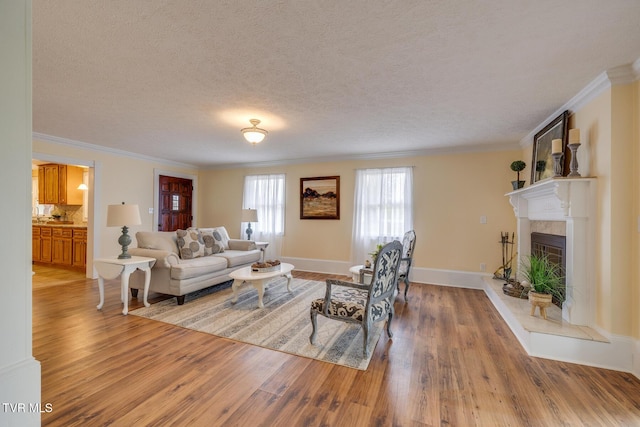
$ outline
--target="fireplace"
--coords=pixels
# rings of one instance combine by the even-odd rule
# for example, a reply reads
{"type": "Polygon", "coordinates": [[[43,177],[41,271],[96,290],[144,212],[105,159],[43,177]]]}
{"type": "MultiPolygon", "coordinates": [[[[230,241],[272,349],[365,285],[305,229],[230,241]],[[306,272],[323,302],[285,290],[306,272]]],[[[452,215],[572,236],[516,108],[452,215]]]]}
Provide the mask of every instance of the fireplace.
{"type": "Polygon", "coordinates": [[[531,246],[530,253],[539,256],[546,256],[549,261],[559,267],[562,275],[562,288],[560,291],[562,298],[554,296],[553,303],[561,308],[566,298],[565,288],[566,282],[566,236],[561,235],[531,232],[531,246]]]}
{"type": "Polygon", "coordinates": [[[595,317],[595,254],[594,250],[595,230],[595,198],[596,183],[594,178],[551,178],[507,194],[517,219],[517,243],[518,261],[517,265],[521,265],[521,259],[531,254],[534,246],[552,250],[557,254],[562,253],[565,275],[565,300],[561,303],[563,320],[576,325],[593,326],[595,317]],[[552,233],[561,238],[564,234],[565,245],[551,244],[546,240],[542,242],[536,242],[539,233],[537,229],[540,222],[562,230],[552,233]]]}

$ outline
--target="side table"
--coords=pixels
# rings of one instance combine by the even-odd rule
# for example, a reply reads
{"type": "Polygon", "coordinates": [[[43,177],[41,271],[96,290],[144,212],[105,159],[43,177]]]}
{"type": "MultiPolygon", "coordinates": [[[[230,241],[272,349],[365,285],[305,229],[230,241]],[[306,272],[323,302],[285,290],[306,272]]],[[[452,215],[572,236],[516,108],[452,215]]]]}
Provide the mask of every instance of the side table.
{"type": "Polygon", "coordinates": [[[128,302],[129,296],[128,292],[129,286],[129,278],[132,272],[138,269],[145,272],[145,278],[143,302],[146,308],[150,306],[147,300],[150,280],[151,270],[156,261],[155,258],[135,256],[127,259],[119,259],[115,256],[111,258],[102,258],[94,259],[94,266],[99,275],[98,280],[100,300],[97,306],[98,310],[102,309],[104,302],[104,279],[110,280],[121,276],[121,300],[124,304],[123,315],[128,315],[128,302]]]}
{"type": "Polygon", "coordinates": [[[367,284],[367,285],[371,283],[373,273],[372,269],[368,269],[361,265],[357,265],[350,268],[349,270],[352,276],[352,281],[356,283],[367,284]]]}
{"type": "Polygon", "coordinates": [[[257,241],[255,242],[254,242],[257,248],[260,249],[261,253],[261,262],[264,262],[265,259],[264,254],[266,249],[269,245],[269,242],[265,242],[257,241]]]}

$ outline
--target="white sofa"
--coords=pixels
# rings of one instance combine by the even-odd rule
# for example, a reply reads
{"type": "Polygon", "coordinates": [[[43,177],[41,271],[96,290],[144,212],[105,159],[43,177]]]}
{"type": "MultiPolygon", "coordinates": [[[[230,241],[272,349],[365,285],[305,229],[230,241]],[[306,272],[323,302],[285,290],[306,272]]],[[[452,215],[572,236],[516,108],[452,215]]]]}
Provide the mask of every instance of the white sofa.
{"type": "MultiPolygon", "coordinates": [[[[221,237],[214,251],[222,251],[209,255],[200,255],[190,259],[186,259],[185,253],[179,249],[177,232],[136,232],[137,247],[129,249],[130,255],[151,257],[157,260],[151,271],[150,290],[158,293],[176,296],[178,305],[182,305],[186,294],[208,287],[231,280],[229,273],[260,260],[261,256],[260,250],[256,248],[255,242],[247,240],[230,239],[224,227],[196,229],[201,233],[210,233],[217,231],[216,237],[221,237]]],[[[144,289],[144,273],[137,271],[130,276],[130,284],[132,295],[137,297],[137,290],[144,289]]]]}

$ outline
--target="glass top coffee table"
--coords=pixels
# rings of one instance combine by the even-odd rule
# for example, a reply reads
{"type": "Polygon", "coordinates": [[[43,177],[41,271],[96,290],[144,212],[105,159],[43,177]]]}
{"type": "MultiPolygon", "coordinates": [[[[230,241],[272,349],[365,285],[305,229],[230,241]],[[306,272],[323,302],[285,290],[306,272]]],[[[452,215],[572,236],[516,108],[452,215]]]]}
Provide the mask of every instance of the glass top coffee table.
{"type": "Polygon", "coordinates": [[[252,271],[251,266],[241,268],[230,273],[229,275],[234,281],[232,285],[233,296],[231,302],[236,303],[238,299],[238,288],[244,283],[250,283],[258,292],[258,308],[264,308],[263,301],[263,297],[265,286],[275,278],[280,277],[287,277],[287,291],[292,292],[290,287],[292,278],[291,272],[294,268],[294,265],[287,263],[280,263],[280,270],[278,270],[262,273],[252,271]]]}

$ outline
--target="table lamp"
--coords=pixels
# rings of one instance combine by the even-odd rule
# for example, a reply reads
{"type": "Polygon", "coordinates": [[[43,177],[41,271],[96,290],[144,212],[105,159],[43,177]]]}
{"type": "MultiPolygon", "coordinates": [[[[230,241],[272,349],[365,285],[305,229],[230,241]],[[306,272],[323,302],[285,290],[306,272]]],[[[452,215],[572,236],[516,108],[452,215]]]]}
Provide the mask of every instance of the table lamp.
{"type": "Polygon", "coordinates": [[[125,205],[124,202],[119,205],[108,205],[107,220],[107,227],[122,227],[122,235],[119,237],[118,242],[122,247],[122,252],[118,257],[118,259],[128,259],[132,256],[126,251],[131,242],[131,238],[128,234],[128,225],[141,225],[141,219],[138,204],[125,205]]]}
{"type": "Polygon", "coordinates": [[[251,235],[253,232],[251,225],[252,222],[258,222],[257,211],[256,209],[243,209],[242,211],[241,220],[242,222],[246,222],[248,223],[248,227],[246,230],[247,236],[247,240],[251,240],[251,235]]]}

